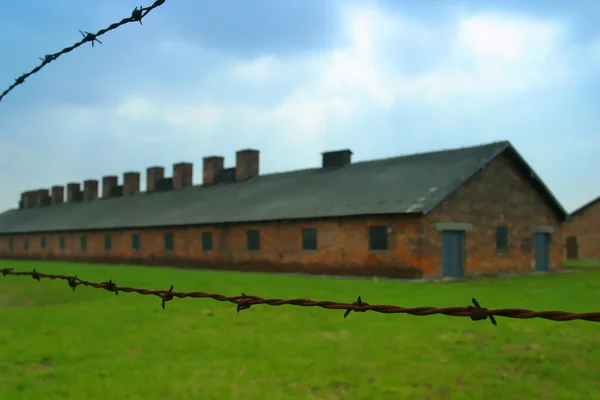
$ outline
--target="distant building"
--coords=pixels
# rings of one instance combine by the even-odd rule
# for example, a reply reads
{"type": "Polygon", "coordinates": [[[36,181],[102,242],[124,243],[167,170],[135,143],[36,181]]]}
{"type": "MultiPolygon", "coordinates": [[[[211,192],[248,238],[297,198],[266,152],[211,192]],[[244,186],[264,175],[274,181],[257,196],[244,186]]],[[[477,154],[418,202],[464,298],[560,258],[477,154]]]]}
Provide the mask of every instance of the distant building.
{"type": "Polygon", "coordinates": [[[259,175],[259,151],[250,149],[237,152],[235,168],[224,168],[224,157],[205,157],[203,164],[203,185],[192,186],[192,163],[181,163],[173,165],[173,177],[164,177],[164,167],[148,167],[146,178],[147,193],[140,192],[140,172],[125,172],[120,186],[116,175],[102,178],[102,196],[98,198],[98,180],[86,180],[81,191],[79,183],[68,183],[65,203],[62,186],[22,193],[19,208],[0,213],[0,257],[182,266],[199,268],[406,277],[451,277],[508,272],[546,271],[558,267],[564,258],[560,228],[567,215],[559,203],[510,143],[505,141],[477,146],[352,163],[350,149],[323,153],[321,167],[282,173],[259,175]]]}
{"type": "Polygon", "coordinates": [[[566,250],[565,255],[567,259],[579,259],[592,260],[590,259],[600,260],[600,196],[574,211],[570,216],[570,221],[564,224],[563,231],[563,235],[565,238],[565,246],[566,250]]]}

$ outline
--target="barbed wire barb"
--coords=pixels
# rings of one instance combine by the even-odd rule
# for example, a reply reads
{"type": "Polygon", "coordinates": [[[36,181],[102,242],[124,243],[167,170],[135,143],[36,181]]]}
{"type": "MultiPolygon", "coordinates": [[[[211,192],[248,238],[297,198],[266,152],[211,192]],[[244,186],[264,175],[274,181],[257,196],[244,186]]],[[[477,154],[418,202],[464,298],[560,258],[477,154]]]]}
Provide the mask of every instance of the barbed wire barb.
{"type": "Polygon", "coordinates": [[[4,97],[16,87],[24,83],[27,78],[38,72],[49,63],[55,60],[62,55],[70,52],[86,43],[91,42],[93,48],[95,42],[102,44],[102,42],[97,38],[121,26],[131,22],[139,22],[142,26],[142,19],[150,12],[156,8],[164,4],[166,0],[156,0],[151,6],[145,7],[140,6],[134,9],[130,17],[124,18],[120,21],[112,24],[106,28],[102,29],[95,33],[79,30],[83,38],[78,42],[56,53],[45,55],[43,58],[37,57],[43,62],[29,72],[25,73],[16,79],[14,83],[7,88],[0,96],[0,104],[4,97]]]}
{"type": "Polygon", "coordinates": [[[174,287],[175,286],[171,285],[168,291],[164,292],[162,296],[162,309],[165,309],[165,303],[169,301],[173,300],[174,296],[173,291],[174,287]]]}
{"type": "Polygon", "coordinates": [[[16,271],[12,268],[2,268],[0,270],[3,276],[29,276],[38,281],[43,279],[60,280],[65,280],[73,290],[80,285],[113,292],[117,295],[121,292],[156,296],[162,298],[162,308],[165,309],[165,303],[176,298],[194,298],[198,299],[209,298],[221,302],[227,302],[236,304],[238,313],[243,310],[259,304],[274,306],[288,305],[306,307],[316,307],[333,310],[345,310],[344,318],[348,317],[351,311],[360,312],[372,311],[385,314],[407,314],[415,316],[426,316],[439,314],[458,317],[469,317],[473,321],[478,321],[490,319],[493,325],[497,325],[495,317],[502,317],[518,319],[525,319],[540,318],[559,322],[579,320],[593,322],[600,322],[600,312],[577,313],[561,311],[535,311],[523,309],[499,309],[491,310],[481,307],[476,299],[472,297],[472,304],[465,307],[448,307],[444,308],[428,307],[407,308],[393,305],[372,305],[363,301],[359,295],[357,301],[350,304],[330,301],[315,301],[307,299],[267,299],[256,296],[245,295],[229,297],[219,294],[212,294],[204,292],[175,292],[172,284],[168,291],[143,289],[116,285],[112,280],[100,283],[82,280],[76,276],[39,273],[35,268],[32,272],[24,271],[16,271]]]}

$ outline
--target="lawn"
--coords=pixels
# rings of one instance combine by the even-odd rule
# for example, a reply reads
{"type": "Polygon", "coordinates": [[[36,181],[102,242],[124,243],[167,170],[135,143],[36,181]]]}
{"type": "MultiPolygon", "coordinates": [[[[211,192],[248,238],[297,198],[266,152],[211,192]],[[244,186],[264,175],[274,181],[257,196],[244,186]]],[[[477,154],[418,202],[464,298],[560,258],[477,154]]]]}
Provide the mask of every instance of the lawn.
{"type": "MultiPolygon", "coordinates": [[[[342,311],[289,306],[254,306],[237,314],[234,305],[207,299],[174,299],[163,310],[157,297],[122,293],[117,296],[107,291],[80,287],[73,293],[65,281],[35,280],[29,277],[0,277],[0,399],[120,399],[405,399],[600,399],[600,322],[555,322],[539,319],[523,320],[498,318],[498,324],[442,315],[422,317],[353,312],[344,320],[342,311]]],[[[51,273],[77,274],[82,279],[97,281],[113,280],[117,285],[166,290],[172,283],[177,291],[204,291],[234,296],[243,293],[265,297],[304,298],[353,302],[360,294],[365,302],[409,306],[466,306],[475,296],[485,308],[528,308],[536,310],[600,311],[600,268],[559,275],[494,278],[443,284],[343,279],[134,267],[49,263],[0,262],[2,267],[51,273]]]]}
{"type": "Polygon", "coordinates": [[[565,266],[569,268],[600,268],[600,260],[570,260],[565,262],[565,266]]]}

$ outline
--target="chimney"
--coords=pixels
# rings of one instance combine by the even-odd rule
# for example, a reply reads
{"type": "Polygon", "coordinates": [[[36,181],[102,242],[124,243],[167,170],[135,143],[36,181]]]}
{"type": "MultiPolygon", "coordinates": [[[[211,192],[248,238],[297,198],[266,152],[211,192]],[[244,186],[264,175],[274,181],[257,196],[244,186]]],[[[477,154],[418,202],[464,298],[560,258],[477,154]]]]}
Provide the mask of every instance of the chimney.
{"type": "Polygon", "coordinates": [[[203,185],[212,185],[217,183],[219,174],[224,168],[224,157],[218,156],[211,156],[203,158],[203,185]]]}
{"type": "Polygon", "coordinates": [[[37,191],[31,190],[33,191],[29,191],[25,192],[27,208],[33,208],[37,207],[37,191]]]}
{"type": "Polygon", "coordinates": [[[51,188],[51,204],[54,205],[62,204],[64,201],[64,186],[62,186],[56,185],[51,188]]]}
{"type": "Polygon", "coordinates": [[[186,162],[181,162],[173,165],[173,189],[177,190],[187,187],[192,186],[193,170],[193,164],[186,162]]]}
{"type": "Polygon", "coordinates": [[[259,151],[252,149],[239,150],[241,151],[236,152],[236,168],[235,175],[236,181],[245,181],[259,175],[259,151]]]}
{"type": "Polygon", "coordinates": [[[118,176],[104,176],[102,179],[102,198],[106,198],[111,197],[111,192],[113,192],[114,188],[118,186],[118,176]]]}
{"type": "Polygon", "coordinates": [[[322,168],[333,168],[342,167],[351,164],[352,151],[348,149],[343,149],[345,150],[331,151],[322,153],[322,168]]]}
{"type": "Polygon", "coordinates": [[[135,194],[139,192],[140,184],[140,172],[125,172],[123,175],[123,181],[122,196],[126,196],[135,194]]]}
{"type": "Polygon", "coordinates": [[[78,183],[72,182],[74,183],[68,183],[67,186],[67,202],[70,203],[77,201],[78,196],[81,189],[80,188],[80,183],[76,182],[78,183]]]}
{"type": "Polygon", "coordinates": [[[52,205],[51,204],[50,191],[47,189],[41,189],[37,190],[37,207],[46,206],[52,205]]]}
{"type": "Polygon", "coordinates": [[[84,191],[83,196],[85,201],[88,201],[97,199],[98,195],[98,188],[99,184],[98,180],[92,179],[88,180],[84,180],[84,191]]]}
{"type": "Polygon", "coordinates": [[[146,187],[146,192],[149,193],[155,192],[157,184],[164,176],[164,167],[156,166],[147,168],[146,187]]]}
{"type": "Polygon", "coordinates": [[[30,208],[31,206],[31,200],[32,198],[31,193],[30,191],[26,191],[21,193],[21,202],[23,206],[24,209],[30,208]]]}
{"type": "Polygon", "coordinates": [[[41,204],[41,197],[40,190],[36,190],[32,192],[32,208],[38,208],[41,204]]]}

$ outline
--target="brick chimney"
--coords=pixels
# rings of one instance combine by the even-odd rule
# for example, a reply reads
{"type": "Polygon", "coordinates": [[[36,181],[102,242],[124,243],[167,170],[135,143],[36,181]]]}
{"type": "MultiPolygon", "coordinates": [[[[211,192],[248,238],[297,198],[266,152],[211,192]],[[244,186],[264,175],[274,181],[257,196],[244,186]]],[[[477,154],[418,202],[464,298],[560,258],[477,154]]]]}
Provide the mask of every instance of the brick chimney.
{"type": "Polygon", "coordinates": [[[181,162],[173,165],[173,189],[179,189],[187,187],[192,186],[193,174],[193,164],[186,162],[181,162]]]}
{"type": "Polygon", "coordinates": [[[70,203],[76,200],[77,197],[81,189],[81,184],[77,182],[67,183],[67,202],[70,203]]]}
{"type": "Polygon", "coordinates": [[[28,208],[37,208],[39,203],[39,194],[37,190],[31,190],[33,191],[29,191],[28,198],[28,208]]]}
{"type": "Polygon", "coordinates": [[[123,187],[122,192],[123,196],[133,195],[139,192],[140,188],[140,172],[125,172],[123,175],[123,187]]]}
{"type": "Polygon", "coordinates": [[[149,193],[155,192],[157,183],[164,177],[164,167],[157,166],[147,168],[146,175],[146,192],[149,193]]]}
{"type": "Polygon", "coordinates": [[[203,158],[203,185],[212,185],[217,183],[217,178],[224,167],[224,157],[218,156],[211,156],[203,158]]]}
{"type": "Polygon", "coordinates": [[[54,205],[62,204],[64,201],[64,186],[56,185],[51,188],[51,204],[54,205]]]}
{"type": "Polygon", "coordinates": [[[332,151],[322,153],[322,168],[336,168],[351,164],[352,151],[348,149],[332,151]]]}
{"type": "Polygon", "coordinates": [[[21,194],[21,201],[24,209],[30,208],[32,203],[32,195],[31,197],[32,192],[30,191],[26,191],[21,194]]]}
{"type": "Polygon", "coordinates": [[[47,189],[38,189],[37,192],[37,207],[46,206],[52,205],[51,204],[50,191],[47,189]]]}
{"type": "Polygon", "coordinates": [[[111,193],[114,189],[112,189],[118,186],[118,176],[104,176],[102,179],[102,198],[106,198],[110,197],[111,193]]]}
{"type": "Polygon", "coordinates": [[[259,175],[259,151],[252,149],[244,149],[236,152],[236,168],[235,175],[236,181],[245,181],[259,175]]]}
{"type": "Polygon", "coordinates": [[[94,200],[98,198],[98,188],[99,184],[98,180],[92,179],[88,180],[84,180],[84,190],[83,195],[84,201],[94,200]]]}

